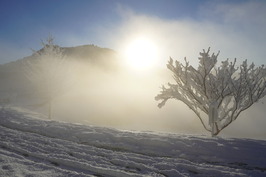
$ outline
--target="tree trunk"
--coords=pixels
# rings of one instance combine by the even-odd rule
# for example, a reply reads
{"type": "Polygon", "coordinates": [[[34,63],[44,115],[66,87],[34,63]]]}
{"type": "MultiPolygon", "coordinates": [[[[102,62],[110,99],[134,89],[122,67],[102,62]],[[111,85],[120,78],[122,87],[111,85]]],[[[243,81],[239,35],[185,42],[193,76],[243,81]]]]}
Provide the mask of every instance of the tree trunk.
{"type": "Polygon", "coordinates": [[[213,137],[217,136],[215,134],[215,123],[212,123],[211,126],[211,136],[213,137]]]}
{"type": "Polygon", "coordinates": [[[216,129],[216,122],[218,118],[218,103],[215,101],[213,101],[209,106],[209,115],[208,113],[209,119],[209,124],[211,128],[211,133],[212,137],[216,136],[217,134],[218,129],[217,131],[218,126],[216,129]]]}

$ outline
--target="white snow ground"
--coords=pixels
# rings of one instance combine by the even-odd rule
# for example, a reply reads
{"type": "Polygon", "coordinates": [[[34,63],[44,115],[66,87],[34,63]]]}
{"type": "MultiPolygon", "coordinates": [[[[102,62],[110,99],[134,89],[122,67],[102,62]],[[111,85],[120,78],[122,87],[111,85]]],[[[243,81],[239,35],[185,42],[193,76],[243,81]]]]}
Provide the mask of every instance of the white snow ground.
{"type": "Polygon", "coordinates": [[[266,176],[266,141],[261,140],[212,138],[204,136],[183,135],[175,134],[166,134],[150,132],[141,132],[123,131],[107,128],[44,120],[42,115],[18,108],[8,108],[0,110],[0,176],[9,177],[21,176],[30,177],[55,177],[60,176],[64,177],[73,176],[107,176],[121,177],[156,176],[168,177],[189,176],[200,176],[205,177],[212,176],[216,177],[225,176],[266,176]]]}

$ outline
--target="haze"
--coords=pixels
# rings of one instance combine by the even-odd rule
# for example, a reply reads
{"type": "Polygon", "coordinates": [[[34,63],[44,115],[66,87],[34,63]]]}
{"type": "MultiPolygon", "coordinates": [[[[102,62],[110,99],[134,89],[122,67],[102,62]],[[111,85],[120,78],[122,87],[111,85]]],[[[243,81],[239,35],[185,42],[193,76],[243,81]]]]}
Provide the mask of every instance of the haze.
{"type": "MultiPolygon", "coordinates": [[[[168,71],[165,65],[171,55],[172,59],[181,60],[185,57],[196,67],[199,52],[210,47],[212,52],[220,51],[219,60],[238,58],[238,64],[247,58],[249,63],[253,62],[257,65],[265,64],[266,28],[266,3],[262,1],[253,1],[249,0],[239,1],[170,1],[103,1],[99,1],[89,1],[67,2],[63,1],[27,2],[16,1],[8,2],[0,2],[2,26],[0,32],[0,54],[1,64],[8,63],[32,54],[30,48],[37,50],[41,49],[40,40],[50,35],[55,36],[55,43],[64,47],[94,44],[100,47],[113,49],[120,55],[119,62],[119,69],[106,70],[106,67],[91,65],[87,67],[82,63],[72,63],[72,72],[76,73],[73,86],[62,96],[56,99],[54,105],[54,117],[59,120],[132,130],[158,131],[180,133],[202,134],[206,133],[196,116],[181,101],[172,100],[160,110],[154,98],[160,91],[160,86],[168,82],[173,82],[170,71],[168,71]],[[151,49],[157,55],[144,55],[151,60],[140,69],[139,67],[145,58],[133,64],[138,67],[133,67],[127,62],[128,58],[124,54],[133,41],[140,38],[144,38],[151,43],[144,51],[151,49]],[[157,59],[152,61],[149,57],[157,59]]],[[[258,139],[266,139],[265,97],[242,114],[238,119],[222,132],[220,136],[253,138],[258,139]]],[[[45,108],[36,110],[45,112],[45,108]]]]}

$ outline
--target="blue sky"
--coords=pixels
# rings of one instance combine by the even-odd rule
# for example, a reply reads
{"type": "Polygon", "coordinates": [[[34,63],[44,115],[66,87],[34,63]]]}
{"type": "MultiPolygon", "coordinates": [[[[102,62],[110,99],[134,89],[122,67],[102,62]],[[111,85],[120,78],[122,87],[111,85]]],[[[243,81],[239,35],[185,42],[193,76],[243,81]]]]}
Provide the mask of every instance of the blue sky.
{"type": "Polygon", "coordinates": [[[45,1],[41,0],[7,0],[5,1],[1,1],[1,14],[0,19],[2,23],[0,31],[0,37],[1,41],[6,41],[12,43],[18,43],[23,46],[25,45],[33,39],[38,40],[45,37],[49,34],[56,35],[60,33],[77,35],[90,34],[88,38],[88,43],[93,42],[97,43],[97,36],[95,36],[95,31],[99,27],[112,27],[121,23],[122,18],[118,11],[120,5],[131,9],[136,13],[156,16],[168,19],[169,18],[176,18],[196,15],[192,13],[188,14],[184,10],[193,10],[192,12],[196,9],[198,1],[194,1],[195,3],[192,7],[184,1],[158,1],[154,0],[136,1],[123,0],[119,1],[109,0],[77,0],[79,1],[49,0],[45,1]]]}
{"type": "MultiPolygon", "coordinates": [[[[55,36],[55,42],[62,46],[74,46],[86,44],[92,44],[117,50],[121,48],[118,44],[126,41],[126,36],[131,36],[135,27],[140,33],[142,25],[146,33],[154,33],[160,38],[165,37],[165,39],[158,40],[164,49],[162,56],[168,58],[169,55],[178,57],[187,55],[193,52],[196,57],[200,49],[212,46],[214,51],[223,50],[225,55],[237,57],[252,57],[252,55],[246,54],[240,55],[239,52],[246,51],[250,46],[259,45],[261,48],[264,44],[265,34],[264,34],[266,23],[264,18],[266,2],[262,1],[234,0],[236,1],[182,0],[92,0],[27,0],[0,0],[0,19],[1,23],[0,34],[0,64],[15,60],[31,54],[31,48],[36,49],[41,48],[40,41],[50,35],[55,36]],[[180,34],[183,40],[194,41],[199,44],[186,44],[182,48],[186,47],[183,53],[165,46],[171,46],[176,42],[168,40],[177,40],[176,49],[183,43],[190,43],[188,42],[180,42],[180,34]],[[251,43],[246,46],[232,48],[232,46],[241,45],[246,42],[251,43]],[[214,36],[217,35],[217,39],[211,39],[212,37],[208,37],[209,33],[214,36]],[[189,47],[194,47],[195,50],[188,50],[189,47]],[[146,32],[149,27],[150,31],[146,32]]],[[[263,62],[261,58],[262,54],[255,54],[259,59],[259,64],[263,62]]],[[[252,48],[256,53],[262,49],[252,48]]]]}

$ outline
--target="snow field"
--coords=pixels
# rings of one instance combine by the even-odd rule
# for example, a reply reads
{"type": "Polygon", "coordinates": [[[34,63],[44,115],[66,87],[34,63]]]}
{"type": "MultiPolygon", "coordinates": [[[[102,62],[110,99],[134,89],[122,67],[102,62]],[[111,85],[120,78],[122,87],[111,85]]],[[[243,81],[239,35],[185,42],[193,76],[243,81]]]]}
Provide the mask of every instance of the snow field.
{"type": "Polygon", "coordinates": [[[81,125],[54,121],[43,120],[41,115],[17,108],[11,108],[0,111],[0,176],[111,176],[120,177],[133,176],[160,176],[164,177],[175,176],[260,176],[266,176],[266,142],[261,140],[211,138],[204,136],[200,136],[169,134],[146,132],[120,131],[114,129],[81,125]]]}

